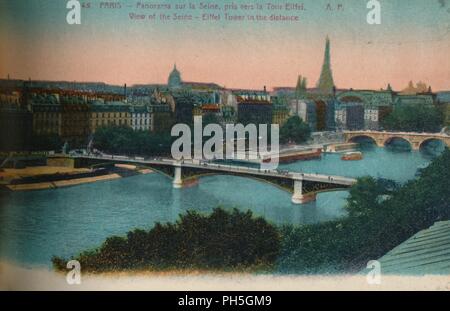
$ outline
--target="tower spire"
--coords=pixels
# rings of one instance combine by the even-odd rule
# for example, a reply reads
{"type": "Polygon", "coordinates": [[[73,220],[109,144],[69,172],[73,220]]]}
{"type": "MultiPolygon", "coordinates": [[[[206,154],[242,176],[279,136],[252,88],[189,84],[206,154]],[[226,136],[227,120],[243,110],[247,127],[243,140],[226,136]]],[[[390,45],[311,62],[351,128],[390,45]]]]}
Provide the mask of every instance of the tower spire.
{"type": "Polygon", "coordinates": [[[321,94],[333,94],[334,83],[332,74],[331,65],[330,41],[330,40],[328,36],[326,38],[326,42],[324,56],[324,60],[320,77],[317,86],[321,94]]]}

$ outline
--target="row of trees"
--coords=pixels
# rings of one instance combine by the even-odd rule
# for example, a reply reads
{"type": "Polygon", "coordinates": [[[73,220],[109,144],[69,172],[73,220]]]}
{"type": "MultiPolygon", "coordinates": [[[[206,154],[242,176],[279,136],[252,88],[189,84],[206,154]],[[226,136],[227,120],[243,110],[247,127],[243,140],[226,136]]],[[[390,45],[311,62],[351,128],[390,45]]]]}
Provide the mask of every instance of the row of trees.
{"type": "MultiPolygon", "coordinates": [[[[155,133],[151,133],[147,131],[135,131],[128,127],[110,126],[106,126],[98,129],[94,135],[94,144],[96,148],[104,152],[111,153],[142,155],[169,155],[171,150],[171,144],[176,137],[171,137],[170,132],[155,133]]],[[[280,143],[302,143],[306,141],[310,138],[311,132],[309,125],[304,122],[299,117],[295,116],[288,119],[286,123],[280,128],[280,143]]],[[[214,114],[207,114],[203,120],[203,127],[209,124],[220,122],[214,114]]]]}
{"type": "Polygon", "coordinates": [[[443,113],[437,108],[433,106],[419,105],[409,105],[407,106],[402,106],[394,108],[393,111],[382,120],[381,125],[385,130],[415,132],[439,132],[442,128],[444,121],[443,113]]]}
{"type": "Polygon", "coordinates": [[[106,126],[98,129],[94,135],[94,147],[104,152],[109,153],[133,155],[169,155],[171,150],[173,139],[169,132],[157,133],[152,133],[148,131],[134,131],[132,128],[123,126],[106,126]]]}
{"type": "MultiPolygon", "coordinates": [[[[276,228],[261,218],[255,218],[250,211],[242,212],[236,209],[229,211],[217,208],[208,216],[191,211],[181,216],[176,223],[161,224],[157,223],[150,231],[138,230],[131,231],[124,237],[113,236],[107,239],[100,248],[82,253],[76,258],[80,263],[84,271],[111,271],[131,269],[226,269],[250,269],[269,268],[275,262],[280,246],[280,237],[276,228]]],[[[55,257],[52,260],[54,267],[58,270],[66,270],[66,259],[55,257]]]]}

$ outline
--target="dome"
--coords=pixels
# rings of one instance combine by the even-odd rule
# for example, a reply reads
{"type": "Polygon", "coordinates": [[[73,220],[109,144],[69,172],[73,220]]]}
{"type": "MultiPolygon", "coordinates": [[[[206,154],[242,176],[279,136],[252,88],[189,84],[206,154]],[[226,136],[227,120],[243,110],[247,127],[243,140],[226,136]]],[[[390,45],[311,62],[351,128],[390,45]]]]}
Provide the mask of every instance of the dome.
{"type": "Polygon", "coordinates": [[[181,75],[179,71],[177,69],[175,64],[173,69],[169,76],[168,83],[169,88],[177,88],[181,87],[182,82],[181,79],[181,75]]]}

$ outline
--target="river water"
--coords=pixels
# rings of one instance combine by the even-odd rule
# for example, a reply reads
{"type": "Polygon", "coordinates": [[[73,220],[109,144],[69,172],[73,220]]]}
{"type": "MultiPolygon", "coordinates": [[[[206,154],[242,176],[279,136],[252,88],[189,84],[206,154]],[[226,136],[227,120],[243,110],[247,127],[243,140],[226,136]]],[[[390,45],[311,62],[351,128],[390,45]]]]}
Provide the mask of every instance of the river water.
{"type": "MultiPolygon", "coordinates": [[[[123,235],[134,228],[151,228],[155,222],[167,222],[176,220],[179,214],[191,209],[207,212],[218,206],[229,208],[235,207],[244,210],[251,209],[255,215],[262,216],[274,224],[307,224],[331,220],[345,215],[344,204],[348,193],[344,191],[331,192],[319,194],[316,202],[300,205],[291,204],[291,195],[271,185],[245,178],[232,176],[210,176],[201,178],[197,186],[181,189],[173,189],[171,182],[167,177],[154,173],[147,175],[140,175],[121,179],[52,190],[10,193],[2,199],[0,206],[0,259],[17,262],[26,265],[50,266],[50,260],[53,255],[71,257],[84,250],[98,246],[110,235],[123,235]]],[[[280,166],[284,170],[318,173],[355,177],[367,175],[392,179],[401,182],[414,178],[417,168],[427,165],[434,156],[416,151],[402,152],[379,148],[371,148],[364,151],[364,159],[360,161],[342,161],[339,154],[324,154],[321,159],[294,163],[280,166]]]]}

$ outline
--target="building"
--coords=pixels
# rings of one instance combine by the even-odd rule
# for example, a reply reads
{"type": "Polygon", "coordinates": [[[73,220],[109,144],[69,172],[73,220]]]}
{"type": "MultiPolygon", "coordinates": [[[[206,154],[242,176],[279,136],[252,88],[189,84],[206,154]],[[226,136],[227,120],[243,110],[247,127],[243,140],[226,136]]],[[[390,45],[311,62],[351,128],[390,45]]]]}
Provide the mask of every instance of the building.
{"type": "Polygon", "coordinates": [[[60,136],[63,141],[67,141],[71,147],[85,145],[91,132],[90,127],[90,108],[88,104],[78,97],[72,98],[66,97],[61,99],[60,107],[61,119],[61,127],[60,136]]]}
{"type": "Polygon", "coordinates": [[[12,91],[8,92],[4,92],[0,93],[0,104],[12,104],[18,106],[20,106],[21,102],[21,93],[17,91],[12,91]]]}
{"type": "Polygon", "coordinates": [[[388,90],[372,91],[374,90],[354,90],[352,89],[338,92],[336,97],[339,102],[343,102],[347,103],[350,102],[354,102],[363,104],[364,108],[370,109],[382,106],[393,106],[394,101],[396,93],[391,90],[388,85],[388,90]]]}
{"type": "Polygon", "coordinates": [[[370,109],[371,105],[364,105],[363,99],[357,96],[350,94],[345,95],[347,96],[342,96],[339,101],[338,106],[337,112],[335,113],[337,126],[341,129],[352,130],[360,130],[364,129],[366,122],[366,118],[377,119],[378,121],[378,116],[374,116],[373,113],[374,109],[370,109]],[[366,106],[369,109],[365,109],[366,106]]]}
{"type": "Polygon", "coordinates": [[[336,129],[339,130],[345,130],[347,127],[347,111],[344,107],[340,106],[335,110],[335,119],[336,129]]]}
{"type": "Polygon", "coordinates": [[[363,105],[357,104],[347,104],[346,107],[346,129],[351,130],[360,130],[364,129],[364,110],[365,112],[363,105]]]}
{"type": "Polygon", "coordinates": [[[294,99],[289,102],[289,111],[291,116],[297,116],[310,126],[311,131],[316,131],[317,126],[316,111],[316,105],[314,101],[306,99],[294,99]]]}
{"type": "Polygon", "coordinates": [[[129,108],[129,105],[122,101],[110,102],[95,101],[91,103],[90,108],[89,126],[91,134],[95,132],[99,127],[108,126],[131,126],[131,116],[129,108]]]}
{"type": "Polygon", "coordinates": [[[225,89],[220,91],[220,103],[222,106],[223,107],[232,107],[236,112],[237,108],[237,95],[232,92],[234,91],[226,89],[225,89]]]}
{"type": "Polygon", "coordinates": [[[202,115],[204,116],[209,115],[213,115],[217,118],[219,119],[222,118],[222,113],[219,105],[213,104],[207,104],[201,106],[202,115]]]}
{"type": "Polygon", "coordinates": [[[177,89],[182,87],[182,81],[180,72],[177,69],[175,64],[173,69],[169,76],[168,81],[168,87],[171,89],[177,89]]]}
{"type": "Polygon", "coordinates": [[[232,90],[233,93],[236,97],[237,102],[244,100],[250,100],[265,101],[270,102],[271,100],[271,95],[267,91],[265,85],[263,89],[264,90],[254,90],[236,89],[232,90]]]}
{"type": "Polygon", "coordinates": [[[271,102],[262,99],[247,97],[246,99],[242,98],[238,98],[238,122],[245,125],[250,124],[254,124],[257,126],[260,124],[265,124],[270,125],[272,122],[272,106],[271,102]]]}
{"type": "Polygon", "coordinates": [[[170,132],[171,128],[175,123],[175,119],[173,113],[168,104],[154,104],[149,106],[150,116],[150,129],[152,132],[156,132],[160,133],[165,132],[170,132]]]}
{"type": "MultiPolygon", "coordinates": [[[[351,89],[337,93],[337,99],[339,102],[344,104],[343,107],[347,107],[349,105],[362,105],[364,109],[364,113],[363,120],[364,124],[363,128],[369,130],[377,130],[381,129],[383,121],[392,111],[396,107],[405,107],[413,105],[422,105],[433,106],[436,102],[436,94],[431,93],[411,94],[405,95],[394,92],[388,83],[387,89],[378,91],[370,90],[355,90],[351,89]]],[[[336,123],[342,123],[342,118],[344,114],[341,107],[339,112],[336,113],[336,123]]],[[[353,126],[361,121],[356,119],[352,121],[353,126]]],[[[356,118],[358,114],[352,114],[356,118]]]]}
{"type": "Polygon", "coordinates": [[[173,95],[175,103],[175,109],[174,113],[175,119],[177,123],[189,124],[193,124],[193,111],[195,107],[199,104],[196,98],[192,92],[186,91],[181,91],[173,95]]]}
{"type": "Polygon", "coordinates": [[[413,105],[420,105],[431,106],[435,104],[435,98],[436,98],[434,94],[417,94],[413,95],[397,95],[394,100],[394,107],[399,107],[413,105]]]}
{"type": "Polygon", "coordinates": [[[138,130],[149,131],[151,128],[151,117],[150,110],[149,106],[143,105],[134,105],[129,107],[130,115],[130,123],[132,129],[136,131],[138,130]]]}
{"type": "Polygon", "coordinates": [[[382,129],[382,125],[383,121],[392,111],[392,107],[388,106],[384,106],[370,107],[370,106],[364,108],[364,129],[369,130],[378,130],[382,129]]]}
{"type": "Polygon", "coordinates": [[[233,124],[237,122],[237,113],[236,115],[237,110],[234,106],[222,105],[221,104],[222,122],[225,124],[233,124]]]}
{"type": "Polygon", "coordinates": [[[364,109],[364,129],[373,130],[378,130],[379,128],[379,111],[378,107],[369,107],[364,109]]]}
{"type": "Polygon", "coordinates": [[[273,98],[272,96],[273,102],[272,108],[273,106],[272,115],[272,124],[278,124],[281,128],[284,124],[288,119],[290,115],[290,112],[287,104],[284,100],[277,98],[273,98]]]}
{"type": "Polygon", "coordinates": [[[325,118],[326,126],[325,130],[328,131],[335,131],[336,129],[335,114],[336,106],[338,105],[338,101],[334,98],[332,98],[326,101],[326,111],[325,118]]]}
{"type": "Polygon", "coordinates": [[[347,102],[337,102],[335,112],[335,125],[338,130],[360,130],[364,129],[365,125],[366,109],[365,111],[364,106],[361,102],[355,101],[349,101],[347,102]]]}
{"type": "Polygon", "coordinates": [[[155,132],[170,132],[172,127],[175,122],[175,118],[174,113],[175,113],[176,105],[175,100],[171,93],[166,91],[163,91],[159,88],[155,88],[153,92],[150,99],[149,114],[150,112],[150,131],[155,132]]]}
{"type": "Polygon", "coordinates": [[[34,136],[61,136],[62,126],[62,121],[61,106],[59,100],[59,95],[55,94],[49,94],[45,95],[36,95],[32,96],[31,101],[31,109],[33,116],[33,122],[32,128],[34,136]]]}
{"type": "Polygon", "coordinates": [[[316,118],[315,116],[316,121],[316,125],[314,131],[326,131],[328,127],[327,124],[327,103],[323,100],[315,100],[314,103],[315,107],[315,112],[316,118]]]}
{"type": "Polygon", "coordinates": [[[13,103],[8,104],[0,104],[0,150],[15,151],[28,150],[31,144],[32,134],[32,125],[33,121],[31,112],[24,107],[19,107],[13,103]]]}

